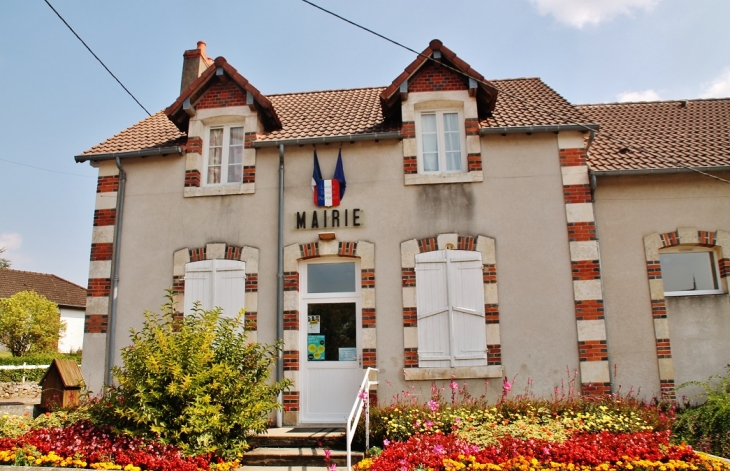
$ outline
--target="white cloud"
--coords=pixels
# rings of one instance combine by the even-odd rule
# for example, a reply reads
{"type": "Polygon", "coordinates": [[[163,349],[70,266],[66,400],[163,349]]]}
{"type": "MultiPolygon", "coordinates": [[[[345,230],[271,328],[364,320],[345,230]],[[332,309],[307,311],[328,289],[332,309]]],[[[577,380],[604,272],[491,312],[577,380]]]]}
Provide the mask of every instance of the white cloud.
{"type": "Polygon", "coordinates": [[[559,21],[574,27],[581,28],[587,24],[597,25],[602,22],[610,20],[622,14],[631,16],[634,10],[641,9],[649,11],[655,7],[661,0],[530,0],[537,8],[541,15],[552,15],[559,21]]]}
{"type": "Polygon", "coordinates": [[[730,97],[730,68],[728,68],[723,71],[721,75],[715,79],[712,83],[706,86],[704,92],[700,94],[700,98],[723,98],[730,97]]]}
{"type": "Polygon", "coordinates": [[[20,248],[22,244],[22,236],[18,233],[2,233],[0,236],[0,247],[4,247],[8,251],[16,250],[20,248]]]}
{"type": "Polygon", "coordinates": [[[652,89],[647,89],[649,90],[628,92],[619,93],[617,97],[619,102],[628,102],[651,101],[656,101],[661,99],[659,93],[652,89]]]}

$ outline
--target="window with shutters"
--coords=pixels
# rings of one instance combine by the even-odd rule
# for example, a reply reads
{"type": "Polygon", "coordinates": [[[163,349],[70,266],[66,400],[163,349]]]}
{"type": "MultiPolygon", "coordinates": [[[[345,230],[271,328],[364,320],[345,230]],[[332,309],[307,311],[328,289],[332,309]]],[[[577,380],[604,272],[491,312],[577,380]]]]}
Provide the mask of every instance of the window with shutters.
{"type": "Polygon", "coordinates": [[[440,250],[416,254],[416,275],[418,350],[419,367],[487,366],[484,287],[481,252],[454,250],[440,250]]]}
{"type": "Polygon", "coordinates": [[[245,262],[234,260],[215,259],[187,263],[185,267],[185,280],[184,311],[186,315],[191,313],[195,303],[199,302],[203,309],[208,310],[218,307],[222,308],[224,317],[235,317],[245,305],[245,262]]]}

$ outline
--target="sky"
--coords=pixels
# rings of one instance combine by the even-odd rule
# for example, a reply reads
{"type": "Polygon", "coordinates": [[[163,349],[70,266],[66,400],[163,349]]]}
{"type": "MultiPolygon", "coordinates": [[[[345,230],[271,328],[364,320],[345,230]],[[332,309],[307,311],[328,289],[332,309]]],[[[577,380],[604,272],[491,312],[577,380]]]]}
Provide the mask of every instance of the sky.
{"type": "MultiPolygon", "coordinates": [[[[539,77],[573,104],[724,97],[730,96],[730,2],[723,0],[397,0],[346,1],[311,0],[317,4],[419,52],[435,37],[488,79],[539,77]]],[[[4,147],[0,154],[0,247],[14,269],[54,274],[83,286],[87,283],[97,171],[88,164],[76,164],[73,157],[148,116],[143,109],[116,83],[43,0],[3,0],[0,6],[0,128],[4,147]]],[[[173,104],[179,93],[183,52],[204,40],[210,57],[222,56],[264,94],[389,85],[415,57],[412,53],[329,15],[300,0],[127,0],[118,3],[83,0],[48,0],[151,114],[173,104]]]]}

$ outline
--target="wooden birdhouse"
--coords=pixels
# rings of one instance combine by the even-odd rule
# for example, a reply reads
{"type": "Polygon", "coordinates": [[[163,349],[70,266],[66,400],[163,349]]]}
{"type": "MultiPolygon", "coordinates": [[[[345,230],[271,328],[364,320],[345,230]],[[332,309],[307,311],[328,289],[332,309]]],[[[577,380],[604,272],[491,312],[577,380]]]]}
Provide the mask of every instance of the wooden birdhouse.
{"type": "Polygon", "coordinates": [[[79,403],[81,388],[84,382],[81,370],[75,360],[69,359],[54,359],[39,383],[42,389],[40,406],[47,411],[61,408],[65,409],[77,406],[79,403]]]}

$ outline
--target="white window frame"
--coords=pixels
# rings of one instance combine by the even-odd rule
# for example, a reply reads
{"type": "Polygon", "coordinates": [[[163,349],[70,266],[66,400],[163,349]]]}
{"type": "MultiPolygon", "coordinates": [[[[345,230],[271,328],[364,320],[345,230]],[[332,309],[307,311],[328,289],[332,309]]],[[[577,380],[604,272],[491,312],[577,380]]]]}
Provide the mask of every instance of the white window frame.
{"type": "Polygon", "coordinates": [[[417,144],[418,166],[418,174],[431,175],[463,174],[468,172],[468,168],[466,142],[464,114],[462,109],[452,108],[446,108],[444,109],[435,109],[421,110],[416,113],[415,127],[417,144]],[[422,117],[425,115],[436,115],[439,171],[426,171],[423,152],[423,140],[422,117]],[[447,166],[445,143],[445,136],[443,115],[452,113],[456,114],[459,128],[459,140],[461,156],[460,163],[461,168],[457,170],[446,170],[447,166]]]}
{"type": "MultiPolygon", "coordinates": [[[[706,247],[694,245],[677,245],[660,250],[660,257],[664,254],[699,253],[710,253],[711,258],[710,267],[713,272],[712,274],[719,288],[710,290],[669,291],[665,291],[664,295],[669,297],[676,296],[693,296],[706,295],[723,294],[722,283],[722,279],[720,276],[719,262],[720,255],[715,247],[706,247]]],[[[662,266],[662,277],[666,277],[664,265],[662,266]]]]}
{"type": "Polygon", "coordinates": [[[450,250],[440,250],[416,255],[415,267],[416,277],[416,288],[419,347],[419,368],[461,368],[488,367],[486,328],[484,306],[483,269],[481,253],[476,251],[450,250]],[[446,279],[445,306],[439,306],[437,311],[446,312],[448,321],[448,333],[449,351],[443,357],[422,358],[423,338],[429,334],[423,330],[426,328],[422,319],[437,314],[437,312],[427,312],[422,308],[421,301],[423,290],[432,288],[424,285],[419,272],[425,267],[433,264],[441,264],[445,266],[446,279]],[[451,264],[460,262],[477,262],[480,268],[478,281],[475,285],[476,291],[474,295],[479,302],[473,311],[467,307],[455,305],[457,280],[451,279],[451,264]],[[473,353],[463,356],[456,353],[464,345],[457,345],[457,336],[455,330],[455,312],[470,316],[479,317],[478,325],[482,332],[477,333],[477,339],[481,339],[478,355],[473,353]]]}
{"type": "Polygon", "coordinates": [[[218,278],[217,274],[224,272],[242,272],[243,276],[242,279],[243,285],[240,294],[240,305],[234,313],[224,309],[223,316],[232,318],[237,316],[240,309],[245,309],[245,298],[246,262],[235,260],[212,259],[186,263],[185,268],[185,283],[184,306],[184,314],[187,315],[191,313],[195,302],[201,302],[204,300],[192,299],[192,294],[189,283],[189,277],[193,273],[197,272],[204,273],[210,273],[210,306],[201,305],[202,309],[209,310],[220,306],[220,292],[217,283],[218,278]]]}
{"type": "Polygon", "coordinates": [[[206,126],[204,130],[203,143],[204,154],[203,181],[203,186],[243,185],[243,181],[245,164],[245,129],[242,122],[233,124],[206,126]],[[233,128],[241,128],[244,138],[242,145],[241,177],[241,181],[233,182],[228,182],[229,155],[231,130],[233,128]],[[208,182],[210,151],[210,137],[211,131],[217,129],[223,129],[223,135],[220,182],[214,183],[208,182]]]}

